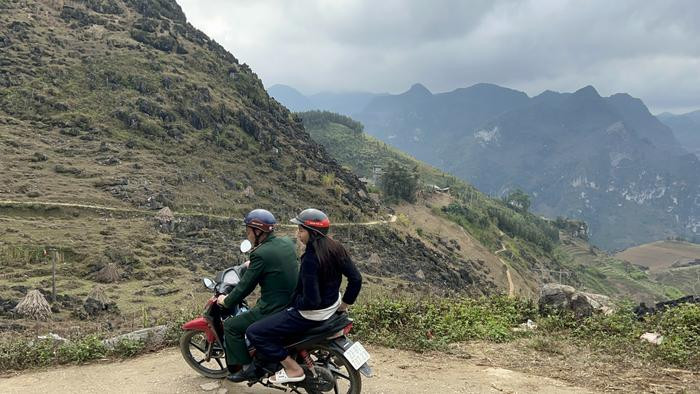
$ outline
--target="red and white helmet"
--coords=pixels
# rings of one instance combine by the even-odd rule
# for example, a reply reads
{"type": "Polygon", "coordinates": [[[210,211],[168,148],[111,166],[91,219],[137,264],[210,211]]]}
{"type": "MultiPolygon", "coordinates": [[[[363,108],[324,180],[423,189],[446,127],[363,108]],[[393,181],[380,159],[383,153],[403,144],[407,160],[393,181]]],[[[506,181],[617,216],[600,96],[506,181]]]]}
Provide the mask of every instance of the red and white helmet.
{"type": "Polygon", "coordinates": [[[295,218],[291,219],[291,222],[318,233],[325,235],[328,233],[331,223],[327,215],[323,212],[317,209],[310,208],[305,210],[298,214],[295,218]]]}

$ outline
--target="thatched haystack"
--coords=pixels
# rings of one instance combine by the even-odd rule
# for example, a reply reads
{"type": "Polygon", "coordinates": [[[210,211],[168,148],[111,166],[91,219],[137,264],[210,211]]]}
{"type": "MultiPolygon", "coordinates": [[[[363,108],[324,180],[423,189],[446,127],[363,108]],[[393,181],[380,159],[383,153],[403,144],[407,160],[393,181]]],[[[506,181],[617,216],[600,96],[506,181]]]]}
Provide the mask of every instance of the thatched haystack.
{"type": "Polygon", "coordinates": [[[84,301],[83,308],[88,317],[95,317],[107,313],[120,313],[115,302],[109,300],[103,287],[98,285],[92,289],[84,301]]]}
{"type": "Polygon", "coordinates": [[[51,307],[42,293],[37,290],[33,290],[28,292],[26,296],[17,304],[13,311],[18,314],[25,317],[37,320],[48,320],[52,315],[51,307]]]}
{"type": "Polygon", "coordinates": [[[165,207],[158,211],[156,215],[156,219],[163,223],[172,222],[174,219],[174,215],[170,208],[169,207],[165,207]]]}
{"type": "Polygon", "coordinates": [[[113,283],[118,281],[121,276],[120,271],[116,263],[108,263],[95,274],[95,280],[102,283],[113,283]]]}
{"type": "Polygon", "coordinates": [[[105,305],[109,303],[109,301],[106,295],[105,290],[102,286],[96,285],[91,290],[87,296],[86,299],[92,299],[97,301],[105,305]]]}
{"type": "Polygon", "coordinates": [[[168,233],[173,232],[175,223],[175,218],[173,213],[169,207],[165,207],[158,211],[155,217],[156,221],[161,232],[168,233]]]}

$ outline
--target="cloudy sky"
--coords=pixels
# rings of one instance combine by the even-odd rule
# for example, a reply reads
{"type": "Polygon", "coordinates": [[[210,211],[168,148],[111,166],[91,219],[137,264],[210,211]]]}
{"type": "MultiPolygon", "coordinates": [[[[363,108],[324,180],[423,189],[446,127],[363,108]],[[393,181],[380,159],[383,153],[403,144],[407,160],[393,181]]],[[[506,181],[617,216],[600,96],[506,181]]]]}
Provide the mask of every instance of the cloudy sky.
{"type": "Polygon", "coordinates": [[[178,0],[191,23],[227,48],[242,62],[248,63],[267,86],[279,83],[290,85],[307,94],[323,91],[364,91],[397,93],[407,90],[414,82],[421,82],[434,92],[448,91],[480,82],[494,83],[536,95],[545,90],[570,91],[591,84],[603,95],[626,92],[643,99],[655,114],[664,111],[683,112],[700,108],[700,1],[554,0],[380,0],[178,0]]]}

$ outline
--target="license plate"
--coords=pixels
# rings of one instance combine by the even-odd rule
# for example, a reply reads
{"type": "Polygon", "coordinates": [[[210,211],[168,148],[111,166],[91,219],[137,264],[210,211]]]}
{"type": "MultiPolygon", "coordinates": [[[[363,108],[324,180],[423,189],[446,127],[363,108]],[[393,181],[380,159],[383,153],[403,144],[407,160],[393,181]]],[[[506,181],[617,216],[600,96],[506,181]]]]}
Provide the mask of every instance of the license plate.
{"type": "Polygon", "coordinates": [[[344,356],[351,364],[356,371],[358,369],[370,359],[370,355],[366,350],[361,344],[360,342],[356,342],[351,346],[344,352],[344,356]]]}

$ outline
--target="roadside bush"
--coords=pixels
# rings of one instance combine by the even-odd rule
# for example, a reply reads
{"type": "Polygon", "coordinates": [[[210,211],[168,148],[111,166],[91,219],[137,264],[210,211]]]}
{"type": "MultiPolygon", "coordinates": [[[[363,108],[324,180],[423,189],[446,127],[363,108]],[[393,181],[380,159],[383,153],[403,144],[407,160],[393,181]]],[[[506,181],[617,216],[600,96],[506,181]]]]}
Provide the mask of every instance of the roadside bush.
{"type": "Polygon", "coordinates": [[[602,315],[595,315],[579,321],[571,315],[553,315],[538,320],[539,335],[558,335],[564,339],[569,338],[579,345],[590,347],[606,353],[632,355],[645,359],[658,359],[677,366],[695,369],[700,368],[700,304],[685,304],[648,317],[640,321],[632,311],[632,304],[625,304],[614,313],[608,316],[602,315]],[[653,345],[640,340],[640,336],[647,332],[657,332],[665,337],[660,345],[653,345]]]}
{"type": "Polygon", "coordinates": [[[98,337],[97,335],[92,335],[73,341],[68,342],[56,349],[56,361],[61,364],[66,363],[80,363],[104,357],[107,355],[108,350],[98,337]]]}
{"type": "Polygon", "coordinates": [[[510,328],[536,315],[533,303],[504,297],[491,298],[471,299],[465,298],[416,300],[404,298],[395,300],[389,299],[373,301],[356,307],[353,311],[356,334],[366,340],[382,345],[419,351],[444,348],[448,343],[477,339],[503,342],[512,339],[515,334],[510,328]]]}
{"type": "Polygon", "coordinates": [[[117,343],[112,351],[112,353],[120,357],[125,358],[131,357],[136,355],[140,353],[144,350],[145,346],[143,342],[138,340],[134,340],[124,339],[117,343]]]}
{"type": "Polygon", "coordinates": [[[658,348],[661,358],[671,363],[681,365],[694,365],[700,368],[700,305],[696,304],[686,304],[686,305],[668,310],[663,313],[658,320],[658,331],[663,335],[665,339],[658,348]]]}

